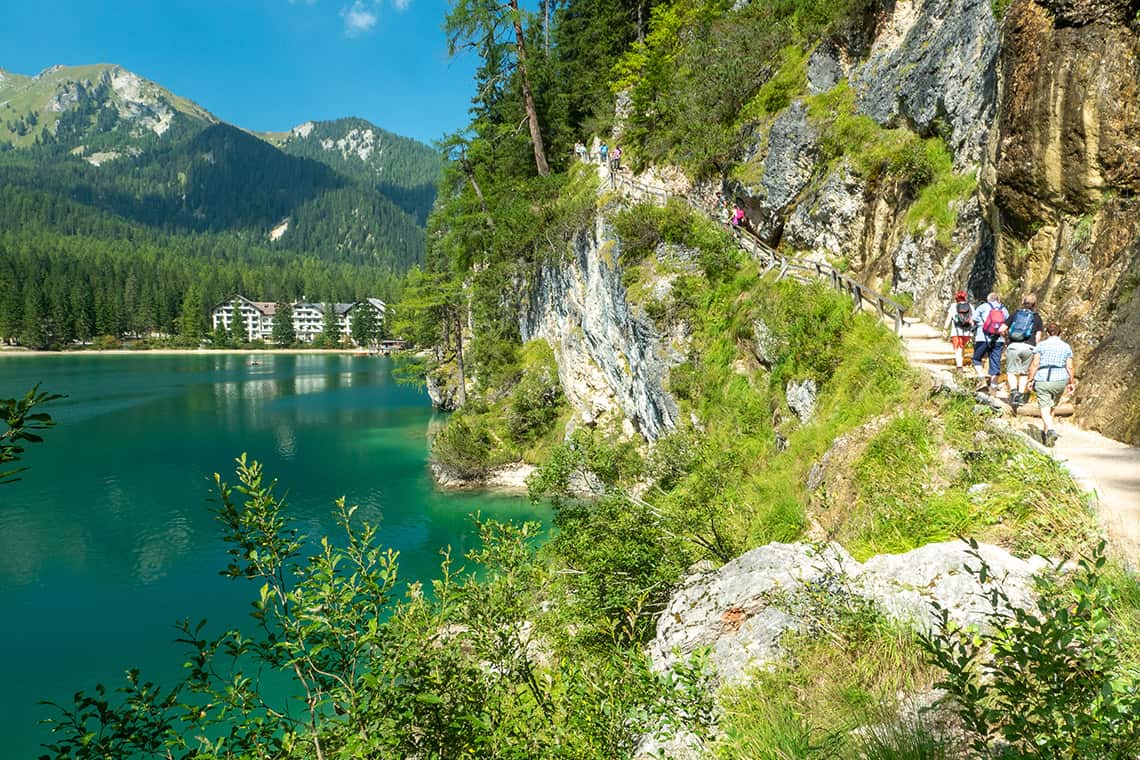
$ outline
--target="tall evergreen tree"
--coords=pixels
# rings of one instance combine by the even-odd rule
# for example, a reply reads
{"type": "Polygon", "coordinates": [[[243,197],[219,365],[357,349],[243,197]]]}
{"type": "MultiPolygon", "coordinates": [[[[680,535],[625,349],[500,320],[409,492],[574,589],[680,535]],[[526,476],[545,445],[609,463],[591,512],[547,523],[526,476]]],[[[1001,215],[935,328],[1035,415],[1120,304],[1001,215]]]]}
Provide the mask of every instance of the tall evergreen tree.
{"type": "Polygon", "coordinates": [[[342,340],[341,326],[337,318],[335,303],[325,303],[325,309],[323,315],[323,319],[321,339],[323,344],[332,347],[339,346],[342,340]]]}
{"type": "Polygon", "coordinates": [[[356,345],[366,347],[376,344],[380,337],[380,316],[375,308],[365,300],[353,308],[350,329],[351,338],[356,345]]]}
{"type": "Polygon", "coordinates": [[[242,309],[242,301],[235,297],[231,303],[232,317],[230,325],[230,337],[234,344],[239,344],[245,342],[249,339],[249,333],[247,324],[242,309]]]}
{"type": "Polygon", "coordinates": [[[502,3],[497,0],[457,0],[445,20],[445,31],[448,36],[449,52],[453,55],[460,49],[477,47],[486,67],[499,62],[499,71],[491,75],[492,79],[503,75],[512,68],[507,51],[513,48],[514,54],[513,66],[522,97],[533,150],[536,169],[539,175],[546,176],[550,174],[538,112],[528,70],[527,45],[522,21],[523,13],[517,0],[508,0],[502,3]]]}
{"type": "Polygon", "coordinates": [[[23,323],[19,341],[24,345],[34,348],[45,347],[47,340],[47,334],[45,328],[45,308],[43,291],[37,288],[27,288],[23,311],[23,323]]]}
{"type": "Polygon", "coordinates": [[[289,346],[296,342],[296,336],[293,323],[293,313],[292,306],[288,301],[279,300],[276,305],[271,334],[272,342],[279,346],[289,346]]]}
{"type": "Polygon", "coordinates": [[[191,285],[187,290],[182,302],[179,333],[181,337],[198,342],[204,335],[206,330],[205,311],[201,291],[197,285],[191,285]]]}

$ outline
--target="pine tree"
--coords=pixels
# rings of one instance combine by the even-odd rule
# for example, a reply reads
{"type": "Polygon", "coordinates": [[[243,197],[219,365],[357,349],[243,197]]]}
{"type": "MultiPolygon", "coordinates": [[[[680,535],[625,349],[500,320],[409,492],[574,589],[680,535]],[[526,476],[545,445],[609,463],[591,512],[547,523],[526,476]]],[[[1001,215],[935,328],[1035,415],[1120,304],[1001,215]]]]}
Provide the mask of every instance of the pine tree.
{"type": "Polygon", "coordinates": [[[321,338],[322,345],[333,347],[339,346],[342,340],[341,327],[337,318],[336,308],[334,303],[326,303],[324,311],[321,338]]]}
{"type": "Polygon", "coordinates": [[[273,342],[279,346],[289,346],[296,342],[296,337],[293,322],[293,316],[292,305],[285,301],[278,301],[274,316],[271,337],[273,342]]]}
{"type": "Polygon", "coordinates": [[[205,333],[206,328],[205,319],[205,310],[200,289],[196,285],[192,285],[187,290],[182,303],[179,333],[181,337],[198,343],[205,333]]]}
{"type": "Polygon", "coordinates": [[[45,313],[45,308],[43,292],[36,288],[28,288],[23,309],[23,323],[19,341],[24,345],[33,348],[40,348],[46,346],[45,313]]]}
{"type": "Polygon", "coordinates": [[[231,304],[232,312],[232,317],[230,327],[230,338],[234,344],[239,344],[248,340],[248,331],[242,308],[242,301],[236,297],[231,304]]]}
{"type": "Polygon", "coordinates": [[[380,335],[379,315],[376,309],[368,301],[363,301],[354,307],[351,313],[350,331],[353,342],[360,347],[367,347],[378,342],[380,335]]]}

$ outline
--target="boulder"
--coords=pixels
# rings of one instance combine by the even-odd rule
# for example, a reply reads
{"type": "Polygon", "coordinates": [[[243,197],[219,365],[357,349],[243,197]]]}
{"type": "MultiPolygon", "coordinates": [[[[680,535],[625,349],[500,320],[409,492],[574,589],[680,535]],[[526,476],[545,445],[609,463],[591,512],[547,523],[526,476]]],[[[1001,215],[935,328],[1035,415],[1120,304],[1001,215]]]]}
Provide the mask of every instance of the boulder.
{"type": "Polygon", "coordinates": [[[875,556],[863,563],[856,562],[839,544],[822,545],[773,543],[747,552],[715,571],[692,574],[679,586],[659,619],[657,633],[648,650],[656,668],[664,670],[700,648],[709,647],[710,661],[722,685],[743,682],[751,670],[765,667],[782,656],[781,638],[788,632],[810,628],[814,605],[801,603],[802,593],[810,588],[815,597],[821,591],[838,599],[851,594],[871,601],[887,618],[928,631],[935,623],[931,603],[936,602],[948,611],[951,620],[960,626],[985,625],[988,605],[983,596],[992,583],[1001,583],[1013,604],[1024,607],[1033,602],[1033,576],[1049,566],[1047,561],[1037,556],[1024,561],[995,546],[981,545],[978,552],[990,567],[992,579],[983,585],[965,568],[979,565],[963,541],[927,545],[903,554],[875,556]]]}

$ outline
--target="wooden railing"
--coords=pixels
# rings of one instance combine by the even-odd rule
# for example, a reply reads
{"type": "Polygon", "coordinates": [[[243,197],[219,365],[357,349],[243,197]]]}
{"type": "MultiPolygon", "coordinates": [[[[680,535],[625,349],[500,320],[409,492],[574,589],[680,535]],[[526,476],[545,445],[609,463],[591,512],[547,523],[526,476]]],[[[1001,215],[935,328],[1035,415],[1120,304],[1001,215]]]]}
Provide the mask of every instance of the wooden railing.
{"type": "MultiPolygon", "coordinates": [[[[876,309],[880,318],[892,320],[896,334],[901,334],[906,308],[902,305],[837,270],[826,263],[784,256],[751,232],[740,227],[733,227],[732,231],[740,248],[765,265],[765,274],[778,269],[777,280],[787,276],[803,281],[822,279],[829,281],[836,290],[847,294],[853,299],[855,310],[861,310],[867,304],[876,309]]],[[[687,195],[669,193],[663,189],[650,187],[631,178],[610,171],[611,185],[628,197],[641,201],[647,201],[664,205],[671,198],[682,200],[696,211],[704,215],[709,213],[697,201],[687,195]]]]}

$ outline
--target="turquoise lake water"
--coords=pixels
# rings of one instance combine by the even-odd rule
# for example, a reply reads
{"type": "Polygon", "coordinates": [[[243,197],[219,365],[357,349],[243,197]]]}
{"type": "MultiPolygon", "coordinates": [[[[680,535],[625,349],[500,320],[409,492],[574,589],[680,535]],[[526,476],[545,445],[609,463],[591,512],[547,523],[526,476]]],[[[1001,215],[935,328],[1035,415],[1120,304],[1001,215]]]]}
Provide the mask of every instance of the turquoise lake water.
{"type": "Polygon", "coordinates": [[[487,494],[442,494],[434,490],[426,465],[428,427],[435,416],[421,390],[394,383],[391,360],[337,355],[260,355],[236,355],[0,357],[0,398],[21,395],[38,381],[45,390],[69,395],[45,408],[59,424],[45,434],[46,442],[29,447],[23,481],[0,488],[0,723],[3,758],[35,758],[40,743],[51,738],[37,722],[50,713],[37,700],[69,700],[72,692],[103,682],[116,687],[125,668],[139,667],[145,679],[171,683],[182,671],[183,651],[173,642],[178,619],[209,620],[208,632],[248,625],[251,585],[221,578],[226,549],[211,511],[212,472],[232,475],[234,458],[244,452],[264,463],[267,475],[277,478],[303,533],[313,537],[334,533],[333,502],[342,494],[368,520],[381,526],[381,541],[399,550],[403,579],[429,579],[438,571],[439,550],[450,545],[457,555],[475,544],[469,514],[479,509],[487,517],[548,520],[550,514],[523,499],[487,494]]]}

